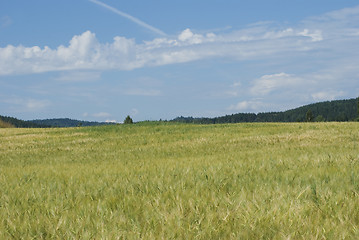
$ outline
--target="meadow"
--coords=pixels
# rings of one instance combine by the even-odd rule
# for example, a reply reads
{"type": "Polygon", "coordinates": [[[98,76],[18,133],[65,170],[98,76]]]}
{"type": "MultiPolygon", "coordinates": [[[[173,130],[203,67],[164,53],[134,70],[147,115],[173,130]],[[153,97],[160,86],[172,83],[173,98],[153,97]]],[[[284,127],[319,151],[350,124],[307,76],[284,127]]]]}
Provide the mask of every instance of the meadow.
{"type": "Polygon", "coordinates": [[[0,239],[359,239],[359,123],[264,123],[201,125],[162,123],[145,123],[129,125],[73,128],[29,129],[6,128],[0,130],[0,239]]]}

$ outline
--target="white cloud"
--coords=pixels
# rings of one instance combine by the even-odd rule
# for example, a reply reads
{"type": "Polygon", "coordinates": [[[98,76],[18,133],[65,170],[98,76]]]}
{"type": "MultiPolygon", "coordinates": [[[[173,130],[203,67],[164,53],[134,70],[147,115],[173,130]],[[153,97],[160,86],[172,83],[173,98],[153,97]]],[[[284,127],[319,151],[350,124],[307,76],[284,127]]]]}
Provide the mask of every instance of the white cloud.
{"type": "Polygon", "coordinates": [[[240,33],[232,35],[218,37],[213,34],[207,34],[205,37],[199,34],[194,34],[191,30],[186,29],[175,39],[162,38],[140,44],[136,44],[134,40],[121,37],[115,37],[113,43],[99,43],[94,33],[87,31],[80,35],[74,36],[70,41],[68,46],[61,45],[56,49],[52,49],[46,46],[43,49],[37,46],[31,47],[17,46],[17,47],[10,45],[4,48],[0,48],[0,75],[23,74],[65,70],[104,70],[108,69],[129,70],[146,66],[157,66],[169,64],[187,62],[212,57],[234,57],[243,60],[289,50],[288,47],[295,51],[304,49],[298,48],[298,43],[291,43],[287,40],[283,39],[282,33],[262,33],[267,36],[244,36],[240,33]],[[281,44],[277,44],[271,43],[275,39],[278,41],[282,39],[285,43],[281,44]],[[259,45],[258,39],[270,41],[266,43],[263,42],[259,45]],[[253,40],[252,45],[247,42],[253,40]]]}
{"type": "Polygon", "coordinates": [[[147,66],[157,66],[169,64],[188,62],[201,59],[213,57],[233,57],[240,60],[251,59],[255,57],[263,57],[272,54],[290,50],[295,51],[304,51],[298,44],[285,39],[285,34],[272,32],[262,33],[266,36],[243,36],[241,32],[220,36],[209,34],[203,36],[199,34],[194,34],[191,30],[186,29],[175,39],[161,38],[146,42],[142,44],[136,44],[134,40],[117,36],[112,43],[99,43],[94,33],[87,31],[80,35],[74,36],[70,41],[68,46],[61,45],[56,49],[52,49],[46,46],[43,48],[36,46],[32,47],[16,46],[9,45],[0,49],[0,75],[27,74],[52,71],[71,70],[106,70],[111,69],[126,70],[130,70],[147,66]],[[285,41],[280,44],[272,42],[273,40],[278,41],[285,41]],[[258,40],[267,41],[259,43],[258,40]]]}
{"type": "Polygon", "coordinates": [[[345,20],[349,17],[354,17],[358,18],[359,6],[358,4],[358,6],[347,8],[342,9],[333,11],[327,13],[322,16],[316,17],[313,19],[318,20],[326,20],[324,21],[333,20],[340,21],[345,20]]]}
{"type": "Polygon", "coordinates": [[[183,31],[178,37],[179,40],[181,41],[185,41],[191,39],[193,36],[193,34],[190,29],[187,29],[183,31]]]}
{"type": "MultiPolygon", "coordinates": [[[[178,39],[183,42],[189,42],[191,44],[199,44],[203,42],[203,36],[199,34],[194,34],[191,30],[187,28],[178,36],[178,39]]],[[[213,38],[216,36],[213,34],[207,34],[207,38],[213,38]]]]}
{"type": "Polygon", "coordinates": [[[234,105],[231,105],[228,109],[228,110],[233,111],[249,111],[251,112],[256,111],[261,108],[263,108],[264,104],[262,102],[258,101],[242,101],[234,105]]]}
{"type": "Polygon", "coordinates": [[[134,53],[135,45],[134,40],[119,37],[115,37],[113,43],[109,44],[100,44],[97,40],[94,33],[87,31],[82,34],[72,38],[68,47],[60,46],[56,49],[52,49],[46,46],[42,49],[37,46],[32,47],[16,46],[9,45],[4,48],[0,48],[0,75],[38,73],[42,72],[66,70],[78,70],[89,69],[93,70],[108,69],[113,69],[118,68],[123,70],[127,70],[135,68],[134,64],[140,64],[140,62],[131,62],[131,59],[136,57],[134,53]]]}
{"type": "MultiPolygon", "coordinates": [[[[230,58],[238,61],[276,59],[290,59],[298,55],[306,55],[308,59],[322,55],[337,55],[343,58],[357,58],[354,51],[346,50],[344,55],[343,50],[356,47],[359,40],[359,7],[357,7],[325,14],[320,17],[307,19],[296,26],[281,28],[269,23],[252,25],[240,30],[233,30],[228,33],[217,34],[211,33],[199,34],[190,29],[186,29],[177,36],[167,36],[140,43],[136,43],[134,39],[116,36],[111,43],[100,43],[93,32],[87,31],[72,38],[67,46],[62,45],[56,48],[33,46],[34,47],[14,46],[10,45],[0,48],[0,75],[28,74],[52,71],[60,71],[64,70],[81,71],[90,70],[94,71],[115,69],[119,70],[131,70],[148,66],[159,66],[169,64],[181,63],[211,58],[230,58]]],[[[331,58],[325,58],[324,62],[332,62],[331,58]]],[[[104,4],[96,0],[90,0],[100,5],[104,4]]]]}
{"type": "Polygon", "coordinates": [[[258,96],[265,95],[271,93],[271,92],[281,88],[294,87],[292,86],[299,85],[302,81],[302,79],[286,73],[277,73],[279,74],[265,75],[254,81],[254,85],[251,89],[251,94],[258,96]]]}
{"type": "Polygon", "coordinates": [[[320,30],[316,30],[312,32],[311,32],[307,29],[305,29],[297,35],[300,35],[298,36],[311,37],[313,42],[322,41],[323,39],[322,32],[320,30]]]}

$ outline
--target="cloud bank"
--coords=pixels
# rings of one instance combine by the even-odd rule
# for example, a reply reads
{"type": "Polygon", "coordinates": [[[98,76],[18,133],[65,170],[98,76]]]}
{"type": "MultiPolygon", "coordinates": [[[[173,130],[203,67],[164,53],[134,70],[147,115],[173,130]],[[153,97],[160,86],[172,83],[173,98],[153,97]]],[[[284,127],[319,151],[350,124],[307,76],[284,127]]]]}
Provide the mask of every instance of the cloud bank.
{"type": "Polygon", "coordinates": [[[243,60],[265,55],[274,54],[289,50],[296,51],[305,51],[317,37],[313,38],[309,36],[301,40],[302,33],[296,33],[292,30],[286,30],[279,32],[263,33],[267,35],[260,37],[248,36],[244,37],[241,32],[234,34],[236,36],[217,36],[213,34],[202,35],[192,33],[191,29],[186,29],[175,39],[159,38],[152,41],[140,44],[136,44],[134,39],[128,39],[120,36],[115,37],[112,43],[99,43],[94,33],[87,31],[79,35],[74,36],[70,41],[68,46],[61,45],[56,49],[52,49],[46,46],[43,49],[38,46],[30,47],[8,45],[4,48],[0,48],[0,75],[39,73],[50,71],[77,70],[89,69],[96,70],[107,70],[111,69],[126,70],[131,70],[147,66],[156,66],[193,61],[213,57],[231,57],[243,60]],[[282,42],[281,47],[274,47],[274,40],[282,42]],[[262,41],[261,46],[255,41],[262,41]],[[289,39],[297,37],[296,41],[289,39]]]}
{"type": "MultiPolygon", "coordinates": [[[[53,71],[76,70],[131,70],[148,66],[157,66],[180,63],[212,58],[228,58],[238,61],[270,59],[276,57],[289,58],[296,54],[298,55],[319,52],[339,58],[346,57],[355,57],[355,61],[359,60],[352,51],[343,53],[342,49],[348,49],[348,45],[355,47],[359,39],[359,21],[352,21],[359,19],[359,7],[332,12],[316,18],[307,19],[297,26],[282,28],[274,27],[269,24],[259,24],[225,34],[217,35],[213,33],[201,34],[195,33],[190,29],[186,29],[176,36],[159,38],[139,43],[134,40],[119,36],[115,36],[112,43],[100,43],[93,32],[87,31],[79,35],[74,36],[69,42],[67,46],[62,45],[55,48],[34,46],[30,47],[9,45],[0,49],[0,75],[30,74],[53,71]]],[[[252,89],[252,91],[261,91],[265,93],[272,90],[271,84],[276,84],[273,79],[260,79],[266,87],[252,89]]],[[[284,76],[273,76],[279,78],[284,76]]]]}

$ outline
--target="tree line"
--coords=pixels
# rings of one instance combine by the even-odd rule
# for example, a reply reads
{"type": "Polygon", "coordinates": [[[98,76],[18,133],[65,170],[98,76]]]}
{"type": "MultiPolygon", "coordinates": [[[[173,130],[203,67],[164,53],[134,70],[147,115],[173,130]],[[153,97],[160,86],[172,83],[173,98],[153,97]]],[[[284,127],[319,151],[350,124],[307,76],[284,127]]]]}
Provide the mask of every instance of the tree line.
{"type": "Polygon", "coordinates": [[[32,122],[33,121],[28,121],[20,120],[16,118],[13,117],[3,116],[0,115],[0,120],[1,122],[9,124],[14,127],[23,128],[45,128],[49,127],[49,126],[32,122]]]}
{"type": "Polygon", "coordinates": [[[230,123],[253,122],[296,122],[319,121],[337,121],[341,122],[346,121],[353,121],[358,120],[359,114],[359,97],[354,99],[342,100],[329,101],[311,104],[290,110],[279,112],[249,113],[238,113],[219,117],[209,118],[177,117],[171,121],[185,123],[208,124],[230,123]]]}
{"type": "MultiPolygon", "coordinates": [[[[239,123],[244,122],[290,122],[337,121],[341,122],[346,121],[359,121],[359,98],[352,99],[329,101],[311,104],[290,110],[279,112],[249,113],[238,113],[219,117],[209,118],[178,117],[170,121],[172,122],[190,123],[201,124],[239,123]]],[[[38,128],[59,127],[95,126],[113,124],[115,123],[105,123],[82,121],[65,118],[25,121],[13,117],[1,116],[0,114],[0,127],[38,128]]],[[[128,115],[124,121],[125,124],[130,124],[134,121],[128,115]]]]}

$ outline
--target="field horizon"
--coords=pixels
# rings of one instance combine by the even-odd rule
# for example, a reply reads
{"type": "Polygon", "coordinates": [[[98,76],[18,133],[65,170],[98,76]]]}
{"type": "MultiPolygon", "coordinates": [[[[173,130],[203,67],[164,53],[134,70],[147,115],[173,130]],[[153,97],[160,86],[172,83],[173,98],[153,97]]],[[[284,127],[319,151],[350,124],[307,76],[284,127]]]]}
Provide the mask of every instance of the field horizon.
{"type": "Polygon", "coordinates": [[[7,239],[233,239],[359,239],[359,135],[358,122],[281,123],[251,123],[204,125],[156,122],[144,122],[137,124],[90,127],[37,129],[9,128],[0,129],[0,239],[7,239]]]}

